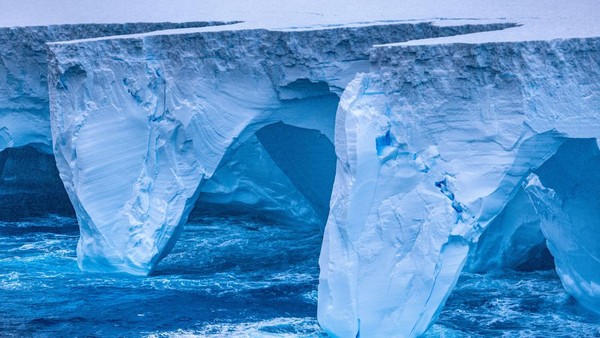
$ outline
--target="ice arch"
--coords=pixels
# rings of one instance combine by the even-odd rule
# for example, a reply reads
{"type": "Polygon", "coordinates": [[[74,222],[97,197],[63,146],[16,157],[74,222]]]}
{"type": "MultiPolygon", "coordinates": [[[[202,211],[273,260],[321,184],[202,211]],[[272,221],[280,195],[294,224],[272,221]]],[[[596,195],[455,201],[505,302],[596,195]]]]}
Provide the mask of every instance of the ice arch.
{"type": "Polygon", "coordinates": [[[525,188],[541,218],[541,227],[556,264],[556,270],[566,290],[582,304],[600,314],[600,180],[598,173],[600,166],[600,154],[596,139],[568,140],[559,148],[558,152],[533,174],[529,176],[525,184],[525,188]]]}
{"type": "MultiPolygon", "coordinates": [[[[561,265],[578,262],[590,268],[596,265],[593,262],[598,250],[594,248],[594,243],[599,227],[595,213],[599,193],[598,179],[595,174],[598,162],[598,154],[596,139],[567,139],[552,157],[547,160],[540,168],[534,169],[515,195],[496,218],[487,227],[478,241],[476,249],[471,252],[470,270],[483,272],[493,270],[513,269],[520,270],[550,269],[555,267],[553,260],[557,259],[561,265]],[[568,263],[561,257],[567,252],[576,253],[582,257],[568,259],[568,263]],[[547,248],[546,241],[553,251],[551,256],[547,248]],[[551,207],[550,203],[559,203],[551,207]],[[564,245],[570,239],[570,245],[564,245]],[[558,250],[557,246],[565,246],[558,250]]],[[[599,279],[592,276],[580,279],[579,283],[599,279]]],[[[556,266],[561,277],[561,266],[556,266]]]]}
{"type": "Polygon", "coordinates": [[[222,163],[211,179],[200,185],[200,196],[194,208],[208,212],[219,212],[228,214],[249,213],[259,213],[261,217],[269,217],[281,221],[297,225],[308,224],[324,227],[329,210],[329,200],[335,173],[335,155],[332,141],[319,131],[292,126],[279,122],[262,128],[238,147],[229,149],[222,163]]]}
{"type": "Polygon", "coordinates": [[[522,184],[517,193],[495,220],[488,226],[472,252],[471,269],[479,271],[510,269],[538,269],[555,268],[566,290],[582,304],[595,312],[599,312],[600,297],[597,286],[600,280],[598,273],[600,246],[598,242],[600,228],[598,211],[600,186],[597,174],[600,156],[596,139],[565,139],[554,155],[538,168],[533,169],[522,184]]]}
{"type": "MultiPolygon", "coordinates": [[[[77,252],[80,266],[86,270],[119,271],[143,275],[149,273],[174,242],[199,194],[228,162],[258,142],[276,164],[277,152],[259,130],[279,123],[316,132],[335,142],[336,174],[320,260],[319,321],[328,333],[338,336],[418,336],[428,329],[453,287],[473,244],[522,188],[523,182],[570,138],[598,138],[600,134],[598,68],[598,39],[545,42],[417,46],[372,46],[412,38],[456,34],[455,29],[421,24],[375,26],[305,31],[212,31],[170,35],[152,35],[51,44],[50,49],[50,88],[54,153],[66,188],[74,204],[82,232],[77,252]],[[331,107],[343,90],[336,115],[308,107],[331,107]]],[[[297,179],[286,174],[291,184],[297,179]]],[[[308,189],[301,194],[310,199],[308,189]]]]}
{"type": "Polygon", "coordinates": [[[7,221],[29,217],[50,214],[73,215],[74,211],[59,176],[54,157],[46,152],[48,146],[37,144],[22,147],[8,148],[0,151],[0,220],[7,221]]]}
{"type": "Polygon", "coordinates": [[[546,241],[540,226],[540,218],[536,211],[534,206],[524,188],[520,187],[513,198],[509,201],[503,209],[486,228],[471,251],[465,269],[478,273],[495,272],[510,270],[525,271],[554,269],[554,260],[547,248],[546,241]]]}
{"type": "MultiPolygon", "coordinates": [[[[78,128],[77,145],[71,154],[77,162],[77,170],[69,171],[66,188],[77,191],[78,200],[75,206],[81,226],[81,236],[78,246],[79,264],[83,269],[93,271],[120,271],[136,274],[148,274],[172,248],[188,216],[201,192],[212,193],[213,201],[223,198],[228,186],[244,180],[244,174],[257,180],[261,167],[236,172],[235,161],[255,161],[247,153],[263,151],[271,157],[267,170],[275,170],[282,181],[277,184],[294,183],[297,168],[282,168],[275,157],[281,150],[275,138],[279,129],[294,126],[287,136],[293,152],[294,138],[313,136],[308,148],[317,155],[334,156],[331,141],[338,96],[330,91],[326,83],[301,80],[303,86],[294,88],[295,80],[278,91],[268,79],[235,80],[237,85],[230,90],[210,91],[194,80],[189,84],[165,81],[166,70],[156,69],[151,75],[149,96],[142,99],[128,87],[133,84],[126,79],[121,82],[124,90],[115,92],[124,105],[124,111],[144,113],[128,115],[111,107],[101,108],[95,114],[84,117],[86,123],[78,128]],[[196,101],[183,103],[183,97],[194,84],[199,96],[196,101]],[[316,148],[329,143],[329,152],[316,148]],[[111,139],[99,135],[110,129],[111,139]]],[[[253,204],[253,199],[266,196],[285,214],[295,211],[286,197],[255,190],[244,193],[244,187],[234,186],[231,192],[242,203],[253,204]]],[[[317,222],[323,218],[323,200],[301,191],[288,191],[292,186],[279,187],[279,191],[309,202],[302,207],[309,208],[306,222],[317,222]]],[[[63,86],[78,86],[86,75],[78,66],[63,74],[63,86]]],[[[250,183],[267,190],[267,183],[261,186],[260,179],[250,183]]],[[[65,158],[58,157],[58,166],[68,164],[65,158]]],[[[70,146],[57,139],[56,145],[70,146]]],[[[277,177],[262,177],[263,182],[277,177]]],[[[329,175],[332,183],[333,171],[329,175]]]]}

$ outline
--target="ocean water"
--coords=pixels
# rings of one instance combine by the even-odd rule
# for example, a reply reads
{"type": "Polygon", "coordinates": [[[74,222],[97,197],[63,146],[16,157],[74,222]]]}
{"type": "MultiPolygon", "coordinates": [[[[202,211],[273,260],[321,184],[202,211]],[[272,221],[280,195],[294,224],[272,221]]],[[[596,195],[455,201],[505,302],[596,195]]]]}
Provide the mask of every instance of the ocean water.
{"type": "Polygon", "coordinates": [[[548,338],[565,337],[600,337],[600,317],[581,306],[565,292],[554,270],[546,271],[518,272],[490,275],[463,273],[460,278],[454,291],[449,298],[436,323],[429,331],[426,337],[544,337],[548,338]]]}
{"type": "MultiPolygon", "coordinates": [[[[116,275],[82,273],[77,269],[75,249],[78,237],[77,223],[72,218],[50,216],[18,222],[0,222],[0,337],[60,337],[64,336],[109,337],[324,337],[316,319],[318,272],[318,256],[321,238],[320,229],[278,224],[248,217],[196,216],[191,219],[174,250],[159,266],[154,275],[145,278],[116,275]]],[[[563,291],[559,280],[552,271],[487,275],[463,274],[456,290],[450,298],[438,321],[428,333],[428,337],[530,336],[563,337],[600,336],[599,318],[581,307],[563,291]]]]}

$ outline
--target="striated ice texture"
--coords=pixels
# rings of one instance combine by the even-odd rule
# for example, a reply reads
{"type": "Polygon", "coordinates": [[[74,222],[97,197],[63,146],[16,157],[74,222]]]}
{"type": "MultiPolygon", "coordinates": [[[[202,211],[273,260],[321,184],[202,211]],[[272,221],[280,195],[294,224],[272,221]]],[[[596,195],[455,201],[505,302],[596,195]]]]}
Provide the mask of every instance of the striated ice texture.
{"type": "Polygon", "coordinates": [[[77,252],[80,268],[92,271],[117,271],[143,275],[148,274],[172,247],[199,195],[208,203],[233,202],[287,214],[298,223],[325,223],[336,164],[333,149],[335,115],[340,94],[356,73],[370,69],[369,52],[373,45],[419,38],[443,36],[515,26],[507,24],[440,27],[429,24],[395,24],[305,31],[243,30],[194,32],[186,34],[157,34],[51,44],[49,54],[53,144],[58,168],[76,212],[82,230],[77,252]]]}
{"type": "Polygon", "coordinates": [[[496,217],[488,225],[470,254],[465,269],[479,273],[494,272],[501,272],[507,270],[526,271],[545,270],[554,269],[553,259],[546,245],[546,240],[540,227],[540,219],[530,199],[521,187],[496,217]]]}
{"type": "Polygon", "coordinates": [[[73,40],[96,37],[139,33],[165,29],[195,27],[224,24],[216,22],[190,22],[188,23],[140,23],[118,24],[85,24],[30,27],[0,27],[0,96],[0,151],[10,147],[18,147],[28,145],[35,145],[47,153],[52,153],[50,132],[47,71],[47,51],[45,43],[49,42],[73,40]]]}
{"type": "Polygon", "coordinates": [[[541,225],[565,288],[583,304],[598,312],[598,273],[600,269],[597,224],[597,188],[593,174],[597,157],[596,139],[600,136],[600,83],[596,80],[600,72],[600,39],[567,39],[553,41],[415,46],[382,46],[374,50],[372,60],[376,64],[369,73],[357,76],[342,95],[337,117],[335,144],[338,162],[328,221],[321,256],[321,283],[319,289],[319,321],[326,330],[340,336],[417,336],[424,333],[436,317],[453,287],[470,251],[486,228],[490,229],[489,238],[500,238],[496,261],[483,263],[499,266],[518,265],[541,239],[535,230],[535,222],[541,225]],[[522,245],[510,237],[517,231],[532,233],[530,244],[522,245]],[[532,172],[537,173],[544,185],[529,183],[523,192],[522,184],[532,172]],[[515,257],[506,257],[510,247],[517,248],[515,257]],[[506,223],[503,227],[491,228],[494,222],[506,223]]]}

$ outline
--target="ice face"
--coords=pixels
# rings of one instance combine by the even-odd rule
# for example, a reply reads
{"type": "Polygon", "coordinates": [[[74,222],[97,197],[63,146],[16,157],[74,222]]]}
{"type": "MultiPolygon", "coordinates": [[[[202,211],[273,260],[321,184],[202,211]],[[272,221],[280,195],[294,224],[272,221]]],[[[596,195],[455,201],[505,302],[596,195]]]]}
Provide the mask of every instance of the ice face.
{"type": "Polygon", "coordinates": [[[521,271],[544,270],[554,269],[554,261],[546,246],[546,240],[540,228],[540,219],[529,197],[523,189],[519,189],[515,195],[487,227],[477,242],[475,249],[471,250],[468,263],[465,269],[479,273],[504,271],[508,269],[521,271]]]}
{"type": "Polygon", "coordinates": [[[52,26],[0,28],[0,214],[4,220],[47,213],[69,214],[73,212],[68,198],[61,183],[52,154],[47,73],[47,63],[46,42],[78,39],[114,35],[138,33],[171,28],[201,27],[222,24],[218,22],[191,22],[187,23],[142,23],[120,24],[87,24],[52,26]]]}
{"type": "Polygon", "coordinates": [[[224,155],[223,165],[219,167],[211,179],[203,182],[200,187],[200,195],[195,207],[199,211],[219,211],[225,213],[251,213],[266,217],[275,218],[295,226],[312,224],[323,227],[329,211],[328,205],[335,172],[335,155],[332,142],[319,131],[289,126],[282,123],[275,123],[263,128],[237,148],[231,149],[231,153],[224,155]]]}
{"type": "Polygon", "coordinates": [[[64,41],[96,37],[138,33],[164,29],[176,28],[199,27],[223,24],[219,22],[190,22],[188,23],[142,23],[120,24],[91,24],[27,27],[20,27],[0,28],[0,102],[0,150],[11,147],[19,147],[31,144],[48,153],[52,153],[50,130],[47,73],[47,56],[45,42],[64,41]]]}

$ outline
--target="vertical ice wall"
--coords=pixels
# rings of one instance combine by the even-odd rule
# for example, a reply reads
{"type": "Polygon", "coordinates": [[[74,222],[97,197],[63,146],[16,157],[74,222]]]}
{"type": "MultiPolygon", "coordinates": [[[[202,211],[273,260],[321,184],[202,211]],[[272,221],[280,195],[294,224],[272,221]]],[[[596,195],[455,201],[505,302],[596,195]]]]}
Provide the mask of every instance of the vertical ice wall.
{"type": "MultiPolygon", "coordinates": [[[[425,332],[435,318],[452,289],[470,250],[481,234],[515,198],[522,198],[521,183],[537,168],[545,185],[565,188],[576,197],[565,197],[565,189],[554,192],[537,184],[529,188],[536,210],[541,211],[542,226],[566,289],[585,305],[600,303],[597,290],[599,265],[598,230],[593,219],[596,189],[583,183],[585,175],[574,181],[556,171],[544,176],[541,166],[570,138],[598,138],[600,134],[600,39],[572,39],[563,41],[380,47],[373,51],[374,68],[370,73],[358,76],[347,88],[341,99],[337,120],[335,142],[338,161],[330,212],[321,255],[321,282],[319,288],[319,321],[328,332],[340,336],[417,336],[425,332]],[[564,222],[581,207],[589,210],[570,222],[564,222]],[[570,198],[571,206],[559,211],[563,198],[570,198]],[[564,241],[559,235],[569,233],[564,241]]],[[[563,158],[561,166],[582,168],[582,163],[563,158]]]]}
{"type": "Polygon", "coordinates": [[[524,182],[525,190],[529,195],[541,220],[541,228],[547,240],[550,251],[554,257],[557,272],[566,290],[582,304],[596,312],[600,313],[600,206],[600,178],[598,174],[600,163],[600,154],[596,140],[592,139],[567,140],[559,149],[557,153],[524,182]]]}

